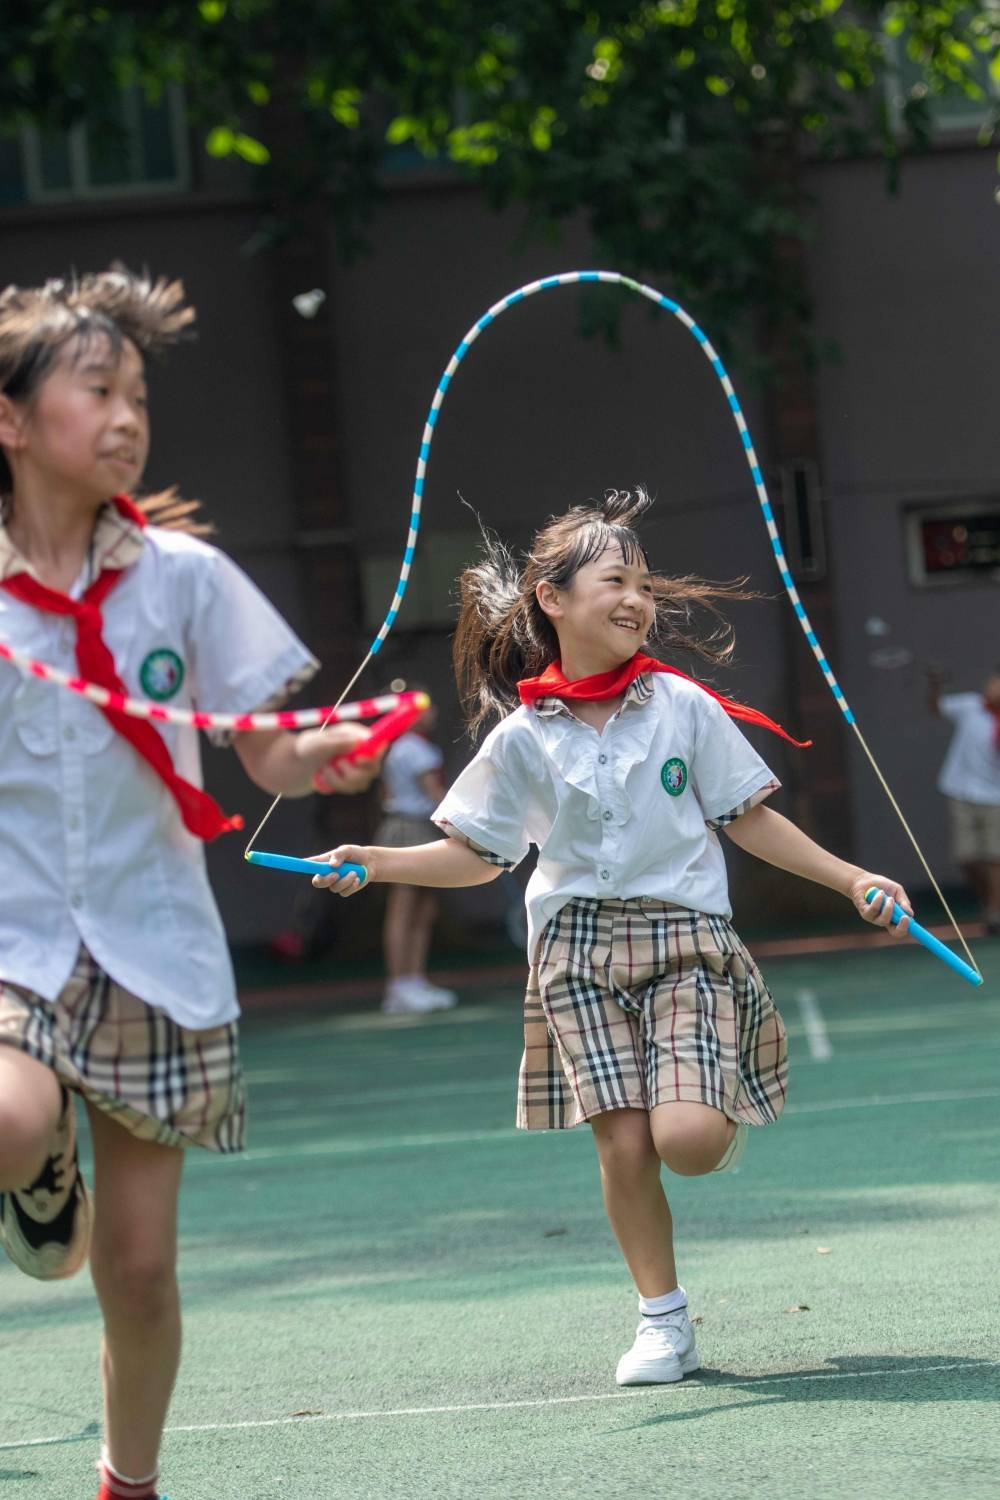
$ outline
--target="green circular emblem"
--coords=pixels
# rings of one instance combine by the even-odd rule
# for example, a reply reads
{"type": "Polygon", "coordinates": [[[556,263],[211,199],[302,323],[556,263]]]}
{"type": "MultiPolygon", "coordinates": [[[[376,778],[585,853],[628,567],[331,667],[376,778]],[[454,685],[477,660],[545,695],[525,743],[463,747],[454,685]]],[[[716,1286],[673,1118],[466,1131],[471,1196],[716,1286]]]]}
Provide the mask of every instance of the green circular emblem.
{"type": "Polygon", "coordinates": [[[667,760],[661,770],[661,782],[667,794],[673,797],[680,796],[686,788],[688,777],[687,767],[682,759],[674,757],[667,760]]]}
{"type": "Polygon", "coordinates": [[[184,679],[185,671],[183,662],[176,652],[168,648],[158,648],[146,656],[140,668],[140,680],[143,691],[155,701],[162,702],[171,698],[178,692],[184,679]]]}

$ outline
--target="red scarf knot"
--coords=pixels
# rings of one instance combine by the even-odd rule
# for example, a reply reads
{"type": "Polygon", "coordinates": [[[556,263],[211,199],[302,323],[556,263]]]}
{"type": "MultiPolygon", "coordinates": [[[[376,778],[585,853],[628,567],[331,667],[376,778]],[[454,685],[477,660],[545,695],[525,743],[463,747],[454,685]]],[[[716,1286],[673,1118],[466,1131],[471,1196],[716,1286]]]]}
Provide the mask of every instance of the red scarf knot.
{"type": "Polygon", "coordinates": [[[693,684],[714,699],[730,717],[767,729],[799,748],[811,747],[812,741],[797,741],[775,722],[758,710],[725,697],[679,670],[641,653],[637,653],[619,668],[571,681],[565,677],[559,660],[551,663],[541,675],[518,681],[518,691],[522,704],[529,706],[543,697],[556,697],[566,700],[599,701],[622,695],[639,675],[654,672],[666,673],[693,684]]]}
{"type": "MultiPolygon", "coordinates": [[[[79,601],[46,586],[25,571],[7,578],[0,585],[16,598],[44,612],[72,617],[77,625],[76,658],[81,677],[122,696],[129,696],[125,685],[118,675],[112,654],[103,636],[102,604],[123,575],[123,570],[104,568],[79,601]]],[[[100,710],[120,735],[130,742],[172,794],[185,827],[204,842],[244,827],[242,816],[227,817],[211,796],[177,774],[165,742],[152,724],[107,707],[100,710]]],[[[115,496],[113,502],[125,519],[145,528],[145,516],[128,496],[115,496]]]]}

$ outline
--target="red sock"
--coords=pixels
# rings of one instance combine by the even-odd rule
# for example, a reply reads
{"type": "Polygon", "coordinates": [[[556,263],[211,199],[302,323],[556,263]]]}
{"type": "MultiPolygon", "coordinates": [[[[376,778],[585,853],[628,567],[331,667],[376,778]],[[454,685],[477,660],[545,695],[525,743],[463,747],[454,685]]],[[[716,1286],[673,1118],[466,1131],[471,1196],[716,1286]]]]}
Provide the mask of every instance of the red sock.
{"type": "Polygon", "coordinates": [[[108,1461],[105,1457],[100,1464],[101,1486],[96,1500],[159,1500],[159,1493],[157,1485],[158,1475],[155,1473],[139,1481],[127,1478],[111,1467],[108,1461]]]}

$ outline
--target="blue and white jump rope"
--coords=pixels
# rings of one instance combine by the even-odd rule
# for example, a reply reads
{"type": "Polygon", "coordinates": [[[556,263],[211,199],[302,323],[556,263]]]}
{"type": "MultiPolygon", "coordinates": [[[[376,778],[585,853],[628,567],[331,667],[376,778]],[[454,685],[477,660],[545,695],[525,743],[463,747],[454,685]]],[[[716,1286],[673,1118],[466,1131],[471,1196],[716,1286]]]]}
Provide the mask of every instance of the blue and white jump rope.
{"type": "MultiPolygon", "coordinates": [[[[677,318],[697,342],[719,380],[735,422],[768,533],[780,578],[813,654],[843,716],[863,750],[904,829],[968,959],[966,963],[913,920],[908,933],[974,986],[983,984],[982,975],[921,848],[859,728],[854,715],[838,683],[797,592],[782,545],[762,473],[744,414],[725,366],[702,329],[679,304],[652,287],[613,271],[570,271],[536,280],[508,294],[481,316],[464,335],[440,377],[424,426],[416,469],[409,527],[399,579],[389,609],[364,659],[334,707],[334,712],[387,638],[402,605],[414,559],[421,518],[425,479],[433,436],[446,393],[457,370],[473,343],[502,313],[535,294],[577,284],[596,283],[615,285],[645,298],[677,318]]],[[[312,873],[330,873],[333,867],[301,860],[296,867],[312,873]]],[[[280,797],[271,806],[246,848],[248,854],[280,797]]],[[[338,874],[355,873],[364,878],[363,867],[338,866],[338,874]]],[[[896,904],[893,919],[894,926],[905,914],[896,904]]],[[[869,903],[876,893],[874,888],[865,895],[869,903]]]]}

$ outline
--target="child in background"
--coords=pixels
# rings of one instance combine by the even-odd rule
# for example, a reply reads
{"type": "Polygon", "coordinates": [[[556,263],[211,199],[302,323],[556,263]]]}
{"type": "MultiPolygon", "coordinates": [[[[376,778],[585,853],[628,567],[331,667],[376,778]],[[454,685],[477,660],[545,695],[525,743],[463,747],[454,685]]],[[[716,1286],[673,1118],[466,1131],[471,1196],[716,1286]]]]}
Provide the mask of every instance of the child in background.
{"type": "MultiPolygon", "coordinates": [[[[103,1318],[104,1435],[99,1500],[153,1500],[157,1493],[159,1445],[179,1361],[181,1329],[176,1269],[178,1191],[187,1147],[235,1153],[244,1145],[244,1093],[238,1053],[236,989],[222,926],[207,880],[203,842],[237,826],[202,789],[198,731],[129,718],[2,665],[0,682],[0,1243],[20,1270],[43,1280],[69,1276],[89,1260],[103,1318]],[[77,1167],[75,1096],[83,1097],[90,1123],[96,1189],[93,1201],[77,1167]]],[[[224,555],[191,534],[190,505],[165,496],[138,506],[127,494],[141,479],[150,443],[144,356],[181,338],[194,318],[180,283],[136,277],[117,267],[103,274],[0,293],[0,639],[20,651],[107,687],[183,707],[238,714],[273,707],[317,670],[315,660],[246,576],[224,555]]],[[[250,779],[270,794],[305,795],[319,774],[327,791],[357,792],[368,786],[376,766],[329,765],[365,737],[362,726],[335,726],[332,731],[241,733],[232,741],[250,779]]]]}
{"type": "MultiPolygon", "coordinates": [[[[678,1283],[671,1213],[661,1185],[661,1164],[686,1177],[727,1170],[741,1158],[749,1126],[773,1123],[784,1106],[787,1066],[784,1028],[759,969],[733,929],[720,832],[763,860],[843,893],[866,921],[889,926],[893,899],[910,909],[901,885],[830,855],[765,804],[779,782],[732,722],[736,717],[785,733],[755,711],[725,700],[642,650],[647,639],[718,662],[732,654],[731,632],[718,617],[717,599],[739,591],[697,579],[655,576],[634,528],[650,502],[641,491],[609,494],[602,505],[576,506],[536,535],[523,571],[499,544],[463,576],[454,655],[472,732],[495,714],[501,718],[433,815],[449,837],[414,849],[338,847],[323,858],[366,866],[366,880],[449,886],[480,884],[522,861],[533,842],[540,854],[527,891],[530,970],[516,1123],[526,1129],[562,1128],[589,1121],[597,1150],[606,1210],[638,1292],[640,1320],[634,1343],[617,1363],[618,1384],[673,1382],[700,1367],[685,1291],[678,1283]],[[691,617],[699,604],[715,615],[713,633],[700,640],[691,617]],[[863,893],[873,884],[885,893],[867,906],[863,893]]],[[[315,877],[313,883],[349,897],[362,887],[357,875],[315,877]]]]}
{"type": "MultiPolygon", "coordinates": [[[[389,747],[384,760],[381,784],[383,818],[375,834],[377,844],[399,848],[425,843],[435,830],[430,818],[443,793],[443,753],[431,738],[436,722],[436,711],[432,705],[389,747]]],[[[392,884],[388,890],[382,935],[387,983],[382,1008],[387,1014],[427,1012],[451,1008],[458,1002],[456,993],[428,982],[426,970],[432,932],[439,908],[435,892],[406,884],[392,884]]],[[[406,684],[397,679],[391,685],[391,691],[405,691],[406,684]]]]}

